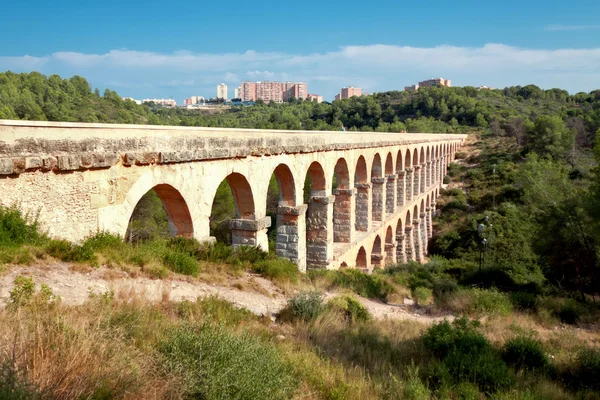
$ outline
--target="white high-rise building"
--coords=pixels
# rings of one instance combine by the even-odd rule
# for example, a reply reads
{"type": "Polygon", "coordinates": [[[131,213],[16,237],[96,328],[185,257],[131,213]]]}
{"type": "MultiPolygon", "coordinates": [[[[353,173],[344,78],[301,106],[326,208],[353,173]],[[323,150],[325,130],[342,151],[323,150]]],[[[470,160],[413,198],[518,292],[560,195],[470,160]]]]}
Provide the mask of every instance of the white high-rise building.
{"type": "Polygon", "coordinates": [[[222,99],[227,100],[227,91],[228,93],[227,85],[223,83],[217,85],[217,98],[221,98],[222,99]]]}
{"type": "Polygon", "coordinates": [[[236,87],[234,90],[234,98],[238,99],[241,98],[241,87],[236,87]]]}

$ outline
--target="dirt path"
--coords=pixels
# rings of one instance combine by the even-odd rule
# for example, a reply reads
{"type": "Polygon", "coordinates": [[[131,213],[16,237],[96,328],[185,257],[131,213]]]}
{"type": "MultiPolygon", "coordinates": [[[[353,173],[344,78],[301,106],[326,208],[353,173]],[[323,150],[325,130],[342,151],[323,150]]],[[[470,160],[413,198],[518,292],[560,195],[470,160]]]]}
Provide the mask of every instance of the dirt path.
{"type": "MultiPolygon", "coordinates": [[[[46,284],[51,288],[54,294],[60,296],[66,305],[82,305],[92,294],[102,294],[113,290],[115,298],[124,299],[141,298],[151,302],[166,300],[176,301],[193,300],[210,296],[217,296],[232,303],[238,307],[247,309],[255,314],[269,316],[277,313],[286,305],[287,297],[270,281],[252,274],[246,274],[239,278],[231,278],[230,287],[191,280],[172,278],[166,279],[132,278],[124,272],[101,267],[92,269],[88,272],[72,271],[68,263],[57,262],[46,265],[12,266],[0,279],[0,305],[3,306],[9,298],[9,293],[13,286],[14,278],[20,275],[33,277],[37,285],[46,284]],[[232,285],[244,288],[254,287],[258,290],[240,290],[232,285]]],[[[405,306],[388,304],[364,298],[358,298],[376,319],[414,320],[424,323],[432,323],[443,319],[443,317],[433,317],[412,312],[405,306]]],[[[325,300],[334,297],[337,293],[325,293],[325,300]]]]}

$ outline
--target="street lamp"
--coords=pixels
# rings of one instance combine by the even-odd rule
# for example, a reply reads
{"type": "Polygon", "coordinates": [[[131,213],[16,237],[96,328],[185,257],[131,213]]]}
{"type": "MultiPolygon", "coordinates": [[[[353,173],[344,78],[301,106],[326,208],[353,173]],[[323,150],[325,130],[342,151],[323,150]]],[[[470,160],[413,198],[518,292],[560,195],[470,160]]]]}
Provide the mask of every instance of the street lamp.
{"type": "Polygon", "coordinates": [[[483,236],[485,228],[487,223],[488,225],[489,217],[487,216],[486,215],[482,222],[478,224],[477,229],[479,235],[480,241],[480,248],[479,267],[479,271],[481,274],[482,266],[485,262],[485,253],[487,242],[486,238],[483,236]]]}

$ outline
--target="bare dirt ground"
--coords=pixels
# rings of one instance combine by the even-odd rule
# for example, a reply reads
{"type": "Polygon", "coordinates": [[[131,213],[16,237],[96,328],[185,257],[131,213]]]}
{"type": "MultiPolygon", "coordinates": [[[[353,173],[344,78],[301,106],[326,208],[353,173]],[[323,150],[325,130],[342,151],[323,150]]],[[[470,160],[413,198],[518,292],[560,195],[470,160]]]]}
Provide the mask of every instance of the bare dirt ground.
{"type": "MultiPolygon", "coordinates": [[[[257,315],[271,316],[278,313],[287,303],[288,297],[270,281],[254,274],[245,274],[238,278],[232,277],[227,286],[203,282],[185,277],[176,277],[165,279],[151,279],[143,277],[132,278],[125,272],[103,267],[90,269],[84,272],[74,271],[69,263],[53,262],[54,263],[25,266],[11,266],[0,279],[0,307],[4,306],[9,297],[15,278],[20,275],[32,277],[37,285],[46,284],[51,288],[54,294],[60,296],[65,305],[81,305],[92,295],[100,295],[112,291],[115,298],[123,300],[136,299],[144,299],[150,302],[194,300],[211,296],[216,296],[230,302],[238,307],[247,309],[257,315]]],[[[422,315],[409,306],[388,304],[360,297],[360,301],[376,319],[412,320],[427,324],[453,318],[449,316],[445,317],[422,315]]],[[[335,297],[338,293],[325,293],[325,300],[335,297]]]]}

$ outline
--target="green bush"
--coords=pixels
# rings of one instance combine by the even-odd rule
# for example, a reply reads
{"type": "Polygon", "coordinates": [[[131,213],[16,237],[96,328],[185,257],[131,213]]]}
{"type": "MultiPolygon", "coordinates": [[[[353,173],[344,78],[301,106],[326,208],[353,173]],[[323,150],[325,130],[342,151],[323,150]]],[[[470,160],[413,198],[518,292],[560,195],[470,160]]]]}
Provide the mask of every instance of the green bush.
{"type": "Polygon", "coordinates": [[[407,378],[404,385],[402,395],[402,399],[411,400],[429,400],[431,395],[430,391],[427,387],[421,380],[419,376],[419,368],[413,365],[407,369],[407,378]]]}
{"type": "Polygon", "coordinates": [[[586,348],[579,351],[573,364],[566,374],[566,380],[573,389],[578,390],[584,389],[596,391],[600,391],[600,349],[596,348],[586,348]]]}
{"type": "Polygon", "coordinates": [[[290,313],[292,318],[306,322],[315,320],[322,311],[324,307],[323,302],[323,297],[321,293],[316,291],[312,291],[308,292],[302,292],[289,299],[285,310],[290,313]]]}
{"type": "Polygon", "coordinates": [[[38,224],[36,219],[31,220],[20,211],[17,207],[13,206],[8,208],[0,207],[0,246],[10,246],[12,247],[26,244],[30,245],[39,244],[45,237],[39,233],[38,224]]]}
{"type": "Polygon", "coordinates": [[[425,348],[430,351],[438,358],[442,359],[455,352],[466,353],[475,353],[491,349],[491,344],[477,329],[480,324],[476,321],[470,321],[465,318],[459,318],[451,323],[444,321],[432,326],[423,334],[422,339],[425,348]]]}
{"type": "Polygon", "coordinates": [[[465,289],[458,292],[457,295],[462,295],[466,297],[467,301],[465,312],[472,314],[507,315],[511,314],[512,308],[512,303],[506,294],[501,293],[494,289],[489,290],[485,289],[474,288],[472,289],[465,289]]]}
{"type": "Polygon", "coordinates": [[[426,305],[431,303],[432,297],[432,290],[428,288],[424,287],[416,287],[412,292],[413,297],[414,297],[417,302],[418,305],[426,305]]]}
{"type": "Polygon", "coordinates": [[[184,253],[195,258],[200,259],[200,255],[202,246],[197,240],[192,238],[178,237],[174,237],[168,239],[166,243],[167,247],[172,250],[180,253],[184,253]]]}
{"type": "Polygon", "coordinates": [[[506,342],[502,349],[502,358],[507,364],[512,366],[518,370],[543,371],[547,369],[550,363],[548,358],[544,350],[541,342],[530,337],[524,336],[518,336],[506,342]]]}
{"type": "Polygon", "coordinates": [[[451,183],[451,177],[449,175],[445,175],[443,179],[443,184],[447,184],[451,183]]]}
{"type": "Polygon", "coordinates": [[[370,315],[367,309],[357,300],[349,296],[341,296],[331,299],[328,303],[328,308],[332,310],[338,311],[342,313],[347,321],[351,322],[366,321],[370,319],[370,315]]]}
{"type": "Polygon", "coordinates": [[[30,400],[41,399],[42,397],[35,386],[27,382],[22,373],[16,370],[12,362],[4,360],[0,364],[0,399],[7,400],[30,400]]]}
{"type": "Polygon", "coordinates": [[[511,301],[514,307],[522,311],[536,311],[538,306],[538,300],[536,295],[532,293],[524,292],[514,292],[510,294],[511,301]]]}
{"type": "Polygon", "coordinates": [[[361,296],[369,298],[377,298],[385,301],[388,295],[394,291],[393,287],[379,274],[368,274],[354,269],[350,269],[345,271],[325,272],[333,275],[332,281],[332,285],[351,289],[356,293],[361,296]]]}
{"type": "Polygon", "coordinates": [[[174,272],[186,275],[197,277],[199,272],[199,266],[197,260],[193,257],[188,254],[184,253],[180,253],[175,251],[168,251],[163,257],[163,261],[166,267],[174,272]]]}
{"type": "Polygon", "coordinates": [[[106,249],[120,249],[124,248],[125,244],[121,237],[111,233],[107,232],[99,232],[94,235],[87,238],[81,246],[88,251],[95,252],[100,251],[106,249]]]}
{"type": "Polygon", "coordinates": [[[65,240],[51,240],[46,247],[47,254],[62,261],[69,262],[79,262],[83,263],[88,262],[95,263],[97,262],[97,258],[92,248],[71,243],[65,240]]]}
{"type": "Polygon", "coordinates": [[[275,280],[296,282],[299,274],[297,265],[291,261],[286,259],[276,257],[278,258],[273,258],[259,261],[253,264],[252,269],[256,272],[264,276],[275,280]]]}
{"type": "Polygon", "coordinates": [[[163,359],[162,366],[167,373],[180,377],[186,388],[185,398],[199,398],[208,400],[219,399],[286,399],[291,398],[297,384],[290,367],[272,344],[262,342],[250,333],[237,334],[229,331],[222,326],[213,326],[206,324],[199,327],[184,326],[174,330],[158,347],[163,359]]]}

